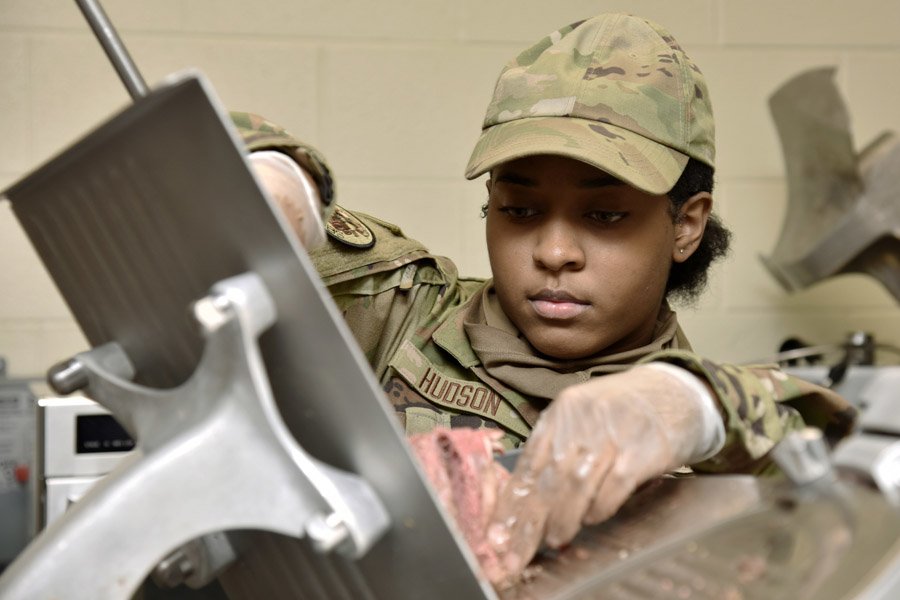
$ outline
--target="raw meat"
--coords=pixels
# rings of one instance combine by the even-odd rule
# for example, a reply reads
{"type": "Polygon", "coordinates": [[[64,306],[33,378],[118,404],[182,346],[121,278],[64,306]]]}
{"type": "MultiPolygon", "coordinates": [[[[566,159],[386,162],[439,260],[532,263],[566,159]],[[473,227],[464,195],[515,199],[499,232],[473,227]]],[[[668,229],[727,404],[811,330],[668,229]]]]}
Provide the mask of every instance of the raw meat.
{"type": "Polygon", "coordinates": [[[438,428],[428,433],[411,436],[410,441],[444,507],[452,516],[467,543],[477,558],[485,575],[493,583],[498,584],[509,580],[511,575],[504,570],[487,540],[486,532],[489,520],[496,504],[499,491],[509,477],[508,472],[493,459],[494,452],[503,450],[498,440],[504,435],[499,430],[462,428],[452,429],[438,428]]]}

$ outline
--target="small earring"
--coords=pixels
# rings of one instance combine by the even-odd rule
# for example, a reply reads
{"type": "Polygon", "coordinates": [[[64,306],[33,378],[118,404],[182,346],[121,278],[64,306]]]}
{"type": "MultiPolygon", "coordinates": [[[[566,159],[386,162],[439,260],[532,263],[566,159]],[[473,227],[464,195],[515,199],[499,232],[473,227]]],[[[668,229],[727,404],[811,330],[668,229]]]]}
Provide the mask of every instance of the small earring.
{"type": "Polygon", "coordinates": [[[682,248],[679,250],[682,255],[684,252],[684,248],[682,248]]]}

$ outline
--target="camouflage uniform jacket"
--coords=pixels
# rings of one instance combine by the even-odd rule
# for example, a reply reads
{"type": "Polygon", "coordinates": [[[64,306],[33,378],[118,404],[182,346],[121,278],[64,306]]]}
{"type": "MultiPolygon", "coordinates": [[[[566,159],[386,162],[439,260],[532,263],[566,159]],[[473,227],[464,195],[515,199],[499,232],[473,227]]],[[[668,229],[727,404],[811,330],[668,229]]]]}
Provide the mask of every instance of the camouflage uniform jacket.
{"type": "MultiPolygon", "coordinates": [[[[508,448],[520,445],[528,436],[548,398],[532,397],[499,381],[488,373],[467,336],[463,320],[491,280],[460,278],[451,260],[430,254],[422,244],[404,236],[398,227],[366,215],[352,214],[337,207],[328,223],[329,243],[309,254],[409,435],[439,426],[500,427],[506,434],[503,442],[508,448]]],[[[727,432],[725,446],[715,457],[693,466],[695,470],[719,472],[760,472],[768,467],[767,453],[787,431],[803,427],[805,423],[821,427],[832,440],[849,432],[856,410],[833,392],[800,380],[769,366],[745,367],[715,363],[684,349],[664,348],[617,366],[621,369],[640,362],[665,361],[687,369],[708,382],[718,395],[727,432]]],[[[314,151],[277,129],[260,133],[259,124],[254,128],[241,127],[248,121],[235,119],[250,150],[274,147],[295,156],[316,156],[316,166],[327,169],[314,151]]],[[[276,126],[262,122],[265,129],[276,126]]]]}

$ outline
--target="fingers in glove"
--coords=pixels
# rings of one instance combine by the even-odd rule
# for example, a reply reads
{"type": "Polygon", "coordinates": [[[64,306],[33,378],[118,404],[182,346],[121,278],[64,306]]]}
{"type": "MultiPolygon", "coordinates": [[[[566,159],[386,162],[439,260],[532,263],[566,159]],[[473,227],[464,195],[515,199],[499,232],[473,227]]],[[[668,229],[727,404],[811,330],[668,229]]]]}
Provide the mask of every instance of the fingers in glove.
{"type": "Polygon", "coordinates": [[[504,569],[511,573],[518,573],[528,564],[537,551],[544,534],[549,508],[548,503],[540,497],[538,486],[534,483],[511,480],[507,484],[500,496],[496,513],[488,530],[488,542],[496,553],[504,569]]]}
{"type": "MultiPolygon", "coordinates": [[[[538,481],[552,455],[552,438],[534,434],[519,459],[512,475],[499,494],[495,511],[488,528],[488,542],[497,555],[504,569],[511,573],[517,573],[526,566],[536,552],[543,537],[549,509],[547,500],[542,493],[548,482],[538,481]]],[[[544,427],[539,423],[536,434],[544,427]]]]}
{"type": "MultiPolygon", "coordinates": [[[[599,486],[593,500],[584,515],[583,524],[588,525],[600,523],[612,517],[633,493],[639,485],[648,480],[663,474],[668,460],[668,452],[664,445],[655,446],[649,442],[639,454],[633,450],[618,456],[618,462],[609,472],[599,486]]],[[[647,440],[653,439],[645,434],[647,440]]]]}
{"type": "Polygon", "coordinates": [[[636,482],[632,476],[624,476],[611,469],[599,487],[597,492],[584,515],[583,524],[589,525],[598,524],[612,517],[630,496],[636,488],[636,482]]]}
{"type": "Polygon", "coordinates": [[[557,548],[569,542],[578,532],[582,519],[606,474],[615,463],[617,451],[612,435],[608,428],[609,422],[604,404],[591,396],[581,393],[581,388],[570,388],[559,395],[541,418],[547,417],[548,427],[538,434],[552,437],[552,454],[543,468],[548,487],[545,493],[549,509],[545,538],[548,546],[557,548]]]}
{"type": "Polygon", "coordinates": [[[550,548],[559,548],[570,542],[580,530],[584,516],[613,465],[616,450],[608,440],[598,448],[579,448],[563,462],[552,467],[557,474],[557,480],[547,522],[545,540],[550,548]]]}

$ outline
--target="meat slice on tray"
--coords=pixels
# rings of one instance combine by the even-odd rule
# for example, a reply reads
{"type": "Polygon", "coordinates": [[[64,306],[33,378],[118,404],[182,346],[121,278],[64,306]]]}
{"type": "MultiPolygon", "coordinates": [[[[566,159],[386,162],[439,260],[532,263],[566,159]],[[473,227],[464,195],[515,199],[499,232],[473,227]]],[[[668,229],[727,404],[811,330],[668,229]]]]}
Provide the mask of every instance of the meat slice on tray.
{"type": "Polygon", "coordinates": [[[461,533],[478,560],[485,575],[492,583],[497,584],[508,581],[513,574],[505,572],[488,542],[486,533],[489,520],[496,504],[499,491],[509,477],[508,472],[494,460],[494,451],[503,451],[499,441],[503,434],[500,430],[463,428],[452,429],[438,428],[428,433],[415,435],[409,439],[444,507],[453,517],[461,533]]]}

